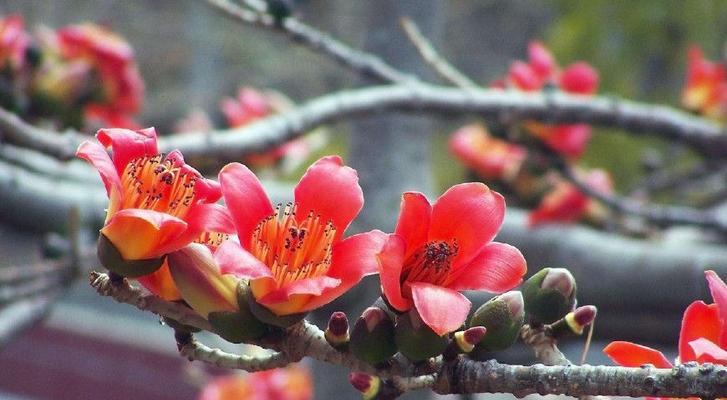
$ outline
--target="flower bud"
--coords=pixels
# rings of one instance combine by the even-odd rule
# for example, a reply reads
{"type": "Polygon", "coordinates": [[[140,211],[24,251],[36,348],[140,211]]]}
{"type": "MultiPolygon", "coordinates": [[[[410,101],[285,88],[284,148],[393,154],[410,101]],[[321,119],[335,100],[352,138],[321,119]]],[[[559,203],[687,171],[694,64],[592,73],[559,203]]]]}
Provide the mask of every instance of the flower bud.
{"type": "Polygon", "coordinates": [[[129,278],[136,278],[153,273],[161,267],[165,257],[151,259],[131,260],[125,260],[117,248],[102,232],[99,236],[97,248],[97,256],[102,265],[110,271],[122,276],[129,278]]]}
{"type": "Polygon", "coordinates": [[[214,261],[211,252],[206,246],[199,244],[191,244],[186,247],[168,255],[168,261],[173,279],[183,298],[193,309],[206,318],[214,328],[214,332],[230,342],[236,343],[261,337],[265,332],[265,328],[263,324],[255,319],[248,307],[245,290],[246,285],[238,284],[238,280],[231,276],[222,275],[214,261]]]}
{"type": "Polygon", "coordinates": [[[550,335],[556,338],[572,334],[581,335],[585,327],[593,322],[597,313],[597,307],[590,305],[579,307],[569,313],[563,318],[550,326],[550,335]]]}
{"type": "Polygon", "coordinates": [[[349,380],[353,387],[362,393],[364,400],[370,400],[376,398],[381,388],[381,381],[379,377],[357,372],[352,372],[349,376],[349,380]]]}
{"type": "Polygon", "coordinates": [[[482,360],[488,358],[486,352],[502,350],[506,349],[512,345],[517,338],[524,321],[523,300],[521,293],[517,291],[511,291],[495,297],[491,299],[476,310],[471,319],[469,324],[471,327],[480,326],[485,327],[487,331],[483,338],[476,344],[474,350],[470,353],[473,358],[482,360]]]}
{"type": "Polygon", "coordinates": [[[391,358],[397,351],[396,345],[394,339],[394,325],[388,314],[380,308],[376,307],[368,307],[357,320],[351,332],[349,346],[354,355],[361,360],[375,366],[384,362],[391,358]]]}
{"type": "Polygon", "coordinates": [[[453,360],[458,354],[465,353],[469,353],[474,350],[475,346],[483,339],[486,333],[486,328],[481,326],[475,326],[462,331],[458,331],[453,334],[453,340],[452,340],[443,354],[444,360],[453,360]]]}
{"type": "Polygon", "coordinates": [[[525,303],[525,310],[529,315],[530,319],[536,322],[547,324],[555,322],[574,309],[576,296],[576,283],[574,278],[570,272],[564,268],[544,268],[534,275],[525,282],[522,287],[522,292],[525,303]]]}
{"type": "Polygon", "coordinates": [[[328,343],[335,348],[341,348],[348,344],[350,339],[349,330],[349,325],[347,317],[345,313],[338,311],[332,314],[330,318],[326,329],[324,335],[325,338],[328,343]]]}
{"type": "Polygon", "coordinates": [[[398,316],[396,325],[395,334],[396,344],[400,352],[412,361],[417,362],[442,354],[447,347],[450,341],[448,335],[439,336],[422,321],[417,311],[413,308],[408,312],[398,316]]]}

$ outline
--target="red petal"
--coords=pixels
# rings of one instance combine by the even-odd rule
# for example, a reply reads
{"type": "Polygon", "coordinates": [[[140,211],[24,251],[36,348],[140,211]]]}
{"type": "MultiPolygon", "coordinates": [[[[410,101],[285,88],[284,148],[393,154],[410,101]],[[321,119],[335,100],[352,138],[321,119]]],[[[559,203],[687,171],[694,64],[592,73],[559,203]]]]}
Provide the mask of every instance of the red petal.
{"type": "Polygon", "coordinates": [[[459,292],[443,287],[422,282],[414,282],[410,284],[414,304],[424,323],[440,336],[456,330],[462,326],[466,319],[471,306],[471,302],[459,292]]]}
{"type": "Polygon", "coordinates": [[[710,363],[723,365],[727,365],[727,351],[721,348],[713,342],[704,338],[699,338],[689,343],[697,357],[696,361],[700,363],[710,363]]]}
{"type": "Polygon", "coordinates": [[[390,305],[399,311],[403,312],[409,310],[412,306],[411,300],[403,297],[400,280],[403,263],[405,259],[406,243],[400,236],[392,234],[384,245],[381,252],[378,256],[380,280],[383,294],[390,305]]]}
{"type": "Polygon", "coordinates": [[[597,71],[586,62],[577,62],[567,67],[560,77],[560,87],[565,91],[571,93],[588,95],[589,94],[593,94],[597,89],[599,81],[599,77],[597,71]]]}
{"type": "Polygon", "coordinates": [[[194,200],[198,202],[207,202],[205,203],[215,202],[221,198],[221,191],[219,183],[209,179],[204,178],[196,169],[185,163],[184,159],[180,151],[174,150],[166,156],[165,160],[172,162],[174,166],[179,167],[183,173],[198,177],[194,187],[195,196],[194,200]]]}
{"type": "Polygon", "coordinates": [[[559,125],[553,128],[551,134],[545,139],[545,143],[551,148],[564,156],[572,158],[578,158],[582,155],[591,136],[591,126],[584,124],[573,124],[569,125],[559,125]]]}
{"type": "Polygon", "coordinates": [[[533,70],[531,66],[521,61],[515,61],[511,66],[508,75],[508,81],[517,88],[524,91],[539,91],[543,84],[543,80],[539,78],[538,74],[533,70]]]}
{"type": "Polygon", "coordinates": [[[416,192],[406,192],[402,196],[400,212],[396,227],[395,234],[403,238],[406,244],[407,253],[416,250],[427,241],[429,231],[431,214],[431,206],[426,198],[422,193],[416,192]]]}
{"type": "Polygon", "coordinates": [[[106,189],[107,193],[111,198],[111,188],[117,189],[117,193],[122,193],[121,188],[121,183],[119,174],[104,147],[94,142],[89,141],[85,141],[79,145],[76,154],[78,157],[87,161],[97,169],[106,189]]]}
{"type": "Polygon", "coordinates": [[[245,249],[249,249],[252,233],[260,222],[265,218],[273,214],[274,210],[269,199],[257,177],[244,165],[237,163],[232,163],[225,166],[219,173],[219,179],[225,201],[234,222],[240,242],[245,249]]]}
{"type": "Polygon", "coordinates": [[[453,271],[452,277],[453,281],[445,286],[455,290],[483,290],[496,293],[505,292],[520,284],[524,275],[527,271],[526,260],[518,249],[508,244],[494,242],[485,246],[480,252],[468,265],[461,267],[459,271],[453,271]]]}
{"type": "MultiPolygon", "coordinates": [[[[312,278],[302,279],[291,283],[276,290],[271,291],[261,298],[257,302],[268,307],[278,305],[278,309],[281,303],[287,302],[297,295],[304,295],[317,296],[321,298],[317,303],[322,304],[326,304],[337,298],[330,295],[331,289],[335,288],[341,284],[341,280],[327,276],[321,276],[312,278]]],[[[293,313],[303,312],[313,310],[310,306],[311,302],[307,302],[296,309],[293,313]]]]}
{"type": "Polygon", "coordinates": [[[658,368],[671,368],[672,365],[661,352],[645,346],[623,341],[614,341],[604,348],[603,352],[616,363],[622,366],[629,367],[638,367],[645,364],[652,364],[658,368]]]}
{"type": "Polygon", "coordinates": [[[181,294],[175,284],[171,275],[168,262],[165,261],[160,269],[150,274],[137,278],[138,282],[144,286],[147,289],[162,299],[169,301],[176,301],[181,299],[181,294]]]}
{"type": "Polygon", "coordinates": [[[494,238],[502,224],[505,212],[505,199],[498,193],[491,190],[485,185],[481,183],[464,183],[453,186],[442,195],[433,205],[429,235],[429,240],[444,240],[449,241],[456,238],[459,248],[458,253],[453,262],[454,268],[470,261],[476,256],[480,249],[494,238]]]}
{"type": "Polygon", "coordinates": [[[695,361],[697,357],[689,343],[699,338],[704,338],[718,343],[720,332],[720,325],[717,304],[708,305],[701,301],[695,301],[685,310],[682,321],[679,339],[679,357],[681,363],[695,361]]]}
{"type": "Polygon", "coordinates": [[[272,274],[269,268],[261,261],[256,258],[239,244],[232,240],[225,240],[214,253],[214,259],[222,274],[231,274],[239,278],[250,279],[254,279],[262,277],[271,277],[272,274]]]}
{"type": "Polygon", "coordinates": [[[300,221],[306,218],[310,211],[316,214],[320,214],[325,220],[332,220],[336,230],[334,241],[339,240],[351,221],[359,214],[364,202],[363,193],[358,183],[358,176],[356,170],[343,165],[342,159],[338,156],[328,156],[320,159],[310,166],[299,182],[295,189],[295,201],[297,205],[297,216],[300,221]]]}
{"type": "Polygon", "coordinates": [[[719,318],[722,329],[720,338],[718,342],[720,346],[727,347],[727,286],[714,271],[708,269],[705,274],[710,290],[713,299],[717,306],[719,313],[719,318]]]}
{"type": "Polygon", "coordinates": [[[365,276],[378,273],[378,257],[389,236],[378,230],[368,232],[351,236],[333,245],[332,263],[327,275],[342,280],[339,286],[330,289],[324,296],[314,298],[305,306],[309,309],[316,309],[341,296],[357,284],[365,276]]]}
{"type": "Polygon", "coordinates": [[[98,131],[96,136],[101,144],[107,147],[112,147],[113,162],[119,174],[123,173],[126,166],[131,160],[145,156],[153,156],[158,154],[156,134],[154,128],[148,128],[142,130],[134,131],[126,129],[102,129],[98,131]]]}
{"type": "Polygon", "coordinates": [[[124,259],[133,260],[155,258],[180,248],[189,243],[178,243],[177,239],[181,237],[187,228],[187,223],[177,218],[165,213],[144,209],[124,209],[114,214],[101,231],[117,248],[124,259]]]}
{"type": "Polygon", "coordinates": [[[235,228],[234,223],[228,209],[222,205],[214,203],[208,204],[200,204],[192,208],[186,217],[186,220],[189,225],[189,230],[197,233],[195,237],[204,232],[213,232],[229,234],[235,234],[235,228]]]}
{"type": "Polygon", "coordinates": [[[546,79],[552,75],[555,67],[555,62],[553,57],[549,50],[540,42],[534,41],[528,45],[528,52],[529,64],[533,71],[542,79],[546,79]]]}

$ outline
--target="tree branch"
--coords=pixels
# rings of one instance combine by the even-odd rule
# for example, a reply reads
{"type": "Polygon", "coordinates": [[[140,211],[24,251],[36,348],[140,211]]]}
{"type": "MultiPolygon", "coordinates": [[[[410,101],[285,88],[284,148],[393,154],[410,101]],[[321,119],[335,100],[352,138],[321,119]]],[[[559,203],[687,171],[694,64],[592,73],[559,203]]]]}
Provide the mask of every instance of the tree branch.
{"type": "MultiPolygon", "coordinates": [[[[429,373],[416,375],[415,366],[394,363],[389,369],[377,370],[357,360],[349,353],[335,350],[326,342],[320,329],[304,321],[285,331],[282,339],[271,346],[280,352],[259,360],[230,355],[210,349],[195,342],[189,335],[189,340],[182,339],[180,345],[184,355],[225,367],[258,369],[284,365],[285,356],[292,361],[307,356],[349,368],[379,375],[385,378],[417,378],[401,381],[414,388],[432,386],[433,390],[441,394],[455,393],[508,392],[520,396],[532,393],[548,394],[587,395],[668,396],[679,397],[697,396],[713,398],[727,396],[727,368],[707,364],[697,367],[680,366],[673,369],[633,368],[598,366],[559,366],[547,367],[542,365],[526,366],[502,365],[494,361],[478,362],[459,357],[450,363],[436,364],[436,374],[429,373]]],[[[119,302],[130,304],[140,309],[171,318],[184,324],[203,329],[210,328],[208,322],[182,304],[166,302],[151,295],[146,295],[124,282],[112,282],[106,274],[94,272],[90,276],[91,285],[102,295],[110,296],[119,302]]]]}
{"type": "MultiPolygon", "coordinates": [[[[272,352],[268,354],[260,356],[234,355],[215,348],[211,348],[203,344],[194,338],[192,334],[188,334],[181,342],[178,338],[178,345],[180,354],[192,361],[196,360],[211,364],[221,368],[232,369],[238,369],[250,372],[254,372],[283,367],[291,363],[287,355],[280,352],[272,352]]],[[[175,336],[180,335],[176,332],[175,336]]]]}

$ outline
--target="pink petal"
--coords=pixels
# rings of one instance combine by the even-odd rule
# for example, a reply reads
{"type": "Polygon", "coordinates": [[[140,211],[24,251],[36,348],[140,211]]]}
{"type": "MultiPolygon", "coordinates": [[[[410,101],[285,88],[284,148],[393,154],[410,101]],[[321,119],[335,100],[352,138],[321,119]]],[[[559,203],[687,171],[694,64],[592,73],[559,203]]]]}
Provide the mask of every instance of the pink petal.
{"type": "Polygon", "coordinates": [[[174,150],[167,155],[165,159],[172,162],[174,166],[179,167],[185,174],[198,177],[194,187],[195,197],[195,201],[209,203],[219,200],[221,196],[221,189],[219,183],[209,179],[204,178],[196,169],[185,163],[183,156],[180,151],[174,150]]]}
{"type": "Polygon", "coordinates": [[[324,296],[314,298],[305,306],[311,309],[316,309],[341,296],[361,281],[364,276],[378,273],[378,257],[389,236],[378,230],[368,232],[351,236],[333,245],[332,263],[327,275],[342,280],[339,286],[330,289],[324,296]]]}
{"type": "Polygon", "coordinates": [[[719,344],[724,347],[727,347],[727,286],[714,271],[708,269],[705,274],[713,300],[717,305],[722,330],[721,336],[719,340],[719,344]]]}
{"type": "Polygon", "coordinates": [[[527,271],[526,260],[518,249],[510,245],[497,242],[492,242],[484,247],[476,257],[468,264],[461,267],[459,271],[453,271],[452,277],[453,281],[445,286],[455,290],[483,290],[495,293],[501,293],[509,290],[521,283],[523,277],[527,271]]]}
{"type": "Polygon", "coordinates": [[[617,364],[626,367],[638,367],[645,364],[651,364],[658,368],[671,368],[672,365],[661,352],[649,347],[623,341],[614,341],[604,348],[603,352],[617,364]]]}
{"type": "Polygon", "coordinates": [[[204,232],[212,232],[228,234],[235,234],[235,226],[229,211],[225,206],[213,202],[208,204],[199,204],[192,208],[186,216],[186,220],[189,225],[189,230],[195,232],[195,237],[204,232]]]}
{"type": "Polygon", "coordinates": [[[404,239],[397,235],[393,234],[388,236],[388,239],[378,256],[380,280],[383,294],[390,305],[397,310],[401,312],[409,310],[412,306],[411,300],[403,297],[400,280],[403,264],[405,257],[406,245],[404,239]]]}
{"type": "Polygon", "coordinates": [[[244,165],[237,163],[232,163],[225,166],[219,173],[219,179],[226,204],[234,221],[240,242],[244,248],[249,249],[252,235],[255,229],[263,219],[273,214],[274,210],[269,199],[257,177],[244,165]]]}
{"type": "MultiPolygon", "coordinates": [[[[296,281],[270,292],[256,301],[262,305],[271,306],[288,301],[294,296],[299,295],[306,295],[322,297],[327,300],[323,303],[324,305],[336,298],[329,295],[330,290],[340,285],[341,280],[327,276],[320,276],[318,277],[303,279],[296,281]]],[[[298,308],[297,312],[303,312],[312,310],[308,303],[298,308]]]]}
{"type": "Polygon", "coordinates": [[[119,174],[104,147],[95,142],[85,141],[79,145],[76,154],[78,157],[87,161],[97,169],[105,186],[107,193],[110,198],[112,188],[116,190],[118,194],[122,193],[119,174]]]}
{"type": "Polygon", "coordinates": [[[406,243],[407,255],[411,252],[417,249],[427,241],[432,208],[425,196],[421,193],[417,192],[407,192],[402,195],[401,208],[395,231],[396,234],[404,239],[406,243]]]}
{"type": "Polygon", "coordinates": [[[719,340],[720,330],[721,329],[717,305],[713,304],[708,305],[701,301],[695,301],[687,307],[682,318],[681,329],[679,339],[679,357],[681,363],[692,361],[696,361],[697,357],[689,343],[699,338],[704,338],[716,342],[719,340]]]}
{"type": "Polygon", "coordinates": [[[443,287],[422,282],[414,282],[410,284],[414,304],[424,323],[440,336],[455,331],[463,325],[466,319],[471,306],[471,302],[459,292],[443,287]]]}
{"type": "Polygon", "coordinates": [[[114,129],[102,129],[98,131],[96,136],[100,143],[107,148],[112,147],[113,162],[119,174],[123,173],[126,166],[131,160],[146,156],[154,156],[158,154],[155,128],[149,128],[136,131],[125,129],[114,129]]]}
{"type": "Polygon", "coordinates": [[[239,278],[250,279],[254,279],[262,277],[273,277],[270,269],[261,261],[256,258],[237,243],[231,240],[227,240],[222,243],[214,253],[214,260],[219,267],[222,274],[231,274],[239,278]]]}
{"type": "Polygon", "coordinates": [[[551,52],[540,42],[534,41],[529,43],[528,48],[528,52],[529,64],[533,71],[542,79],[548,79],[553,73],[556,64],[551,52]]]}
{"type": "Polygon", "coordinates": [[[567,67],[560,76],[560,86],[565,92],[586,95],[592,94],[598,89],[599,77],[597,71],[587,63],[583,62],[577,62],[567,67]]]}
{"type": "Polygon", "coordinates": [[[311,211],[315,214],[319,214],[326,220],[332,220],[336,230],[334,241],[340,239],[352,220],[357,216],[363,206],[364,200],[362,190],[358,183],[358,177],[355,170],[343,165],[342,159],[338,156],[328,156],[320,159],[310,166],[299,182],[295,189],[295,201],[297,205],[297,216],[299,221],[304,220],[311,211]]]}
{"type": "Polygon", "coordinates": [[[478,253],[480,249],[494,238],[502,224],[505,212],[505,199],[498,193],[491,190],[485,185],[481,183],[464,183],[453,186],[438,199],[433,206],[429,234],[429,241],[438,240],[450,241],[456,239],[459,248],[456,258],[452,261],[455,268],[472,260],[478,253]]]}
{"type": "Polygon", "coordinates": [[[697,357],[697,361],[700,363],[711,363],[723,365],[727,365],[727,351],[721,348],[716,344],[709,340],[704,338],[699,338],[689,343],[697,357]]]}
{"type": "Polygon", "coordinates": [[[545,143],[552,149],[565,156],[571,158],[578,158],[582,155],[591,136],[591,126],[584,124],[571,124],[567,125],[559,125],[553,128],[551,134],[545,139],[545,143]]]}

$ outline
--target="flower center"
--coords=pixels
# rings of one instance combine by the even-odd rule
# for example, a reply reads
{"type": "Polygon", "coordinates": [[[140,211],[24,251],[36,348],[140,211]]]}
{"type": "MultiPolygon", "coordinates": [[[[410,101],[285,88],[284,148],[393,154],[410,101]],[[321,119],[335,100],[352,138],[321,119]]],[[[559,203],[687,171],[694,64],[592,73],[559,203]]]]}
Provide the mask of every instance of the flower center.
{"type": "Polygon", "coordinates": [[[336,229],[331,221],[325,222],[317,215],[311,211],[303,221],[297,222],[295,217],[297,205],[289,203],[283,208],[279,203],[275,212],[260,222],[253,233],[251,241],[251,253],[269,267],[279,287],[287,283],[302,279],[324,275],[330,267],[332,250],[332,244],[336,229]]]}
{"type": "Polygon", "coordinates": [[[173,216],[183,218],[191,206],[195,195],[194,187],[197,180],[196,176],[183,172],[181,168],[171,160],[164,159],[164,154],[151,157],[143,157],[133,160],[127,164],[122,177],[122,186],[125,190],[122,208],[139,208],[164,212],[173,216]]]}
{"type": "Polygon", "coordinates": [[[428,242],[415,251],[405,260],[402,271],[401,278],[401,284],[406,281],[413,282],[424,282],[439,285],[443,285],[449,275],[451,268],[452,259],[457,255],[458,247],[456,240],[450,241],[434,241],[428,242]]]}

